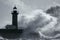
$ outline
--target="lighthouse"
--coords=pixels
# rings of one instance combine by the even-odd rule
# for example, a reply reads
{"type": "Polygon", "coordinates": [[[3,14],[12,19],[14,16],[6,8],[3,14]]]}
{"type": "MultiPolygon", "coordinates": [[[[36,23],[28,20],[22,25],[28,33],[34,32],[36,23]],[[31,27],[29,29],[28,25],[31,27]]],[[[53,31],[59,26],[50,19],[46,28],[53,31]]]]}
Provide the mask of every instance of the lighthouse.
{"type": "Polygon", "coordinates": [[[5,29],[0,29],[0,36],[2,36],[4,38],[9,40],[10,39],[15,39],[20,40],[18,39],[22,36],[19,36],[22,34],[23,30],[24,29],[18,29],[18,14],[16,6],[14,6],[13,9],[12,14],[11,12],[12,16],[12,24],[10,26],[9,24],[5,26],[7,28],[5,29]]]}
{"type": "Polygon", "coordinates": [[[18,14],[16,6],[13,8],[13,12],[11,13],[12,15],[12,25],[15,26],[16,29],[18,29],[18,14]]]}

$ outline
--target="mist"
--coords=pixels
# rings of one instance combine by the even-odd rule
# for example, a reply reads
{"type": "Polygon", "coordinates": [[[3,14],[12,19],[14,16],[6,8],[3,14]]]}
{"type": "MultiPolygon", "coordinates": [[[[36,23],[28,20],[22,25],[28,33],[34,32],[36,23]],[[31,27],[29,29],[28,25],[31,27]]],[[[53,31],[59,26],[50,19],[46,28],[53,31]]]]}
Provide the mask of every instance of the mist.
{"type": "MultiPolygon", "coordinates": [[[[0,26],[1,26],[1,28],[4,28],[6,24],[7,25],[7,24],[11,24],[11,17],[10,17],[11,15],[10,14],[13,9],[12,8],[15,6],[17,7],[17,11],[18,11],[19,15],[18,15],[18,27],[20,30],[21,28],[24,29],[24,32],[22,33],[21,38],[22,38],[22,40],[28,40],[28,39],[31,39],[31,40],[40,40],[41,37],[43,39],[43,38],[46,38],[47,39],[48,38],[48,40],[49,40],[49,38],[59,38],[60,37],[60,31],[59,30],[60,30],[60,27],[59,26],[60,26],[60,14],[59,14],[60,13],[60,6],[55,6],[55,4],[52,2],[52,0],[51,1],[46,1],[49,2],[49,4],[46,3],[44,0],[43,2],[45,2],[44,4],[41,4],[41,2],[40,1],[38,6],[38,3],[36,4],[36,0],[34,1],[34,3],[33,2],[31,2],[32,3],[32,5],[30,4],[30,2],[28,4],[26,4],[28,1],[25,3],[25,1],[24,0],[22,1],[22,0],[12,0],[12,1],[11,0],[6,0],[6,1],[2,0],[1,1],[5,6],[3,6],[4,9],[1,10],[4,10],[4,12],[1,13],[5,13],[5,16],[3,15],[4,17],[0,19],[3,21],[0,23],[1,25],[0,26]],[[51,5],[54,5],[51,10],[51,5]],[[48,4],[50,8],[48,8],[48,4]],[[6,8],[6,11],[5,11],[5,8],[6,8]],[[47,4],[46,6],[45,3],[47,4]],[[35,3],[36,5],[34,5],[35,3]],[[45,7],[47,7],[45,8],[45,7]],[[8,10],[8,9],[10,9],[8,10]],[[43,10],[43,9],[45,9],[43,10]],[[51,2],[52,2],[52,3],[51,2]],[[30,5],[29,4],[30,4],[30,5]],[[41,4],[41,5],[40,4],[41,4]],[[40,5],[40,6],[39,6],[40,5]],[[6,7],[5,7],[6,6],[6,7]],[[9,13],[9,14],[8,13],[9,13]],[[10,15],[10,16],[9,16],[10,15]],[[9,18],[9,19],[8,19],[9,18]]],[[[2,16],[1,16],[2,17],[2,16]]]]}

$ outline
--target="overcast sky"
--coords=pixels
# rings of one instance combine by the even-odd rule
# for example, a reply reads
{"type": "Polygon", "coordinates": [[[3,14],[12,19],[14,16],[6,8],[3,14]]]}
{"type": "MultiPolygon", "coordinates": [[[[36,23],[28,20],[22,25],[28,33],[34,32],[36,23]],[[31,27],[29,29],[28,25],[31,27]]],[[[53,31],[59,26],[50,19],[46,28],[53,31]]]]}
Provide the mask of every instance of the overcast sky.
{"type": "MultiPolygon", "coordinates": [[[[32,11],[37,9],[42,9],[42,10],[45,10],[52,6],[60,5],[60,0],[0,0],[0,28],[4,27],[5,25],[7,25],[7,24],[11,24],[11,11],[12,11],[12,9],[15,4],[17,6],[19,13],[21,13],[21,14],[27,14],[30,13],[32,11]]],[[[20,15],[20,14],[19,14],[20,15]]],[[[19,17],[20,17],[20,16],[19,17]]]]}

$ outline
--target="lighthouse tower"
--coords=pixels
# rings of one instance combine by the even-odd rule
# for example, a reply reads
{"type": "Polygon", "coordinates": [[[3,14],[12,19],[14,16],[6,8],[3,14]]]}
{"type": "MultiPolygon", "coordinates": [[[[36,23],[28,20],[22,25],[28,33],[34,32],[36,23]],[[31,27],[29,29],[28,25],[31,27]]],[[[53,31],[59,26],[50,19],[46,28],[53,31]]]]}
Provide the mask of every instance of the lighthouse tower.
{"type": "Polygon", "coordinates": [[[12,17],[12,25],[16,27],[17,30],[18,28],[18,14],[16,6],[13,8],[12,17]]]}

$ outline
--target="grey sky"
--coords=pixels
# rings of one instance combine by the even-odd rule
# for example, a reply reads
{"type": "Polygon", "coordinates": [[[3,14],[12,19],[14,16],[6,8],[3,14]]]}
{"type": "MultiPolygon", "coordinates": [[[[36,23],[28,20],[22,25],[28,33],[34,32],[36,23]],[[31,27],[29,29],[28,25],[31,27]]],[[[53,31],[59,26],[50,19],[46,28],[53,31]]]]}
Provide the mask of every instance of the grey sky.
{"type": "Polygon", "coordinates": [[[15,4],[19,6],[16,6],[19,8],[19,12],[23,13],[28,13],[32,10],[41,9],[45,10],[51,6],[60,5],[60,0],[0,0],[0,28],[1,28],[7,24],[11,24],[11,14],[12,8],[15,4]],[[21,11],[22,11],[23,12],[21,12],[21,11]]]}
{"type": "Polygon", "coordinates": [[[44,9],[44,10],[49,7],[52,6],[54,6],[60,3],[60,0],[22,0],[23,2],[27,4],[27,5],[32,7],[36,9],[38,8],[39,9],[44,9]]]}

